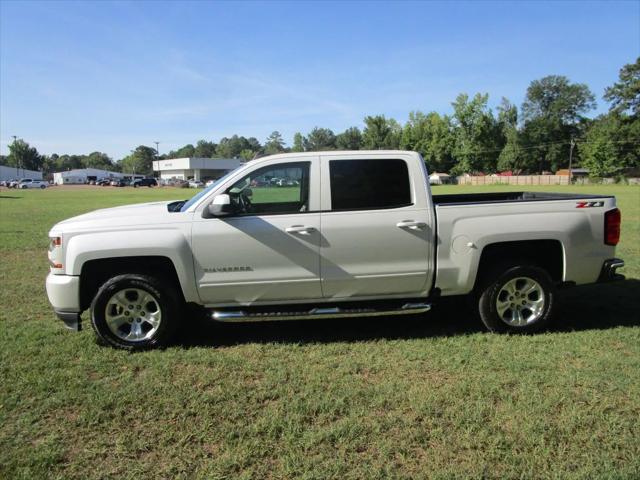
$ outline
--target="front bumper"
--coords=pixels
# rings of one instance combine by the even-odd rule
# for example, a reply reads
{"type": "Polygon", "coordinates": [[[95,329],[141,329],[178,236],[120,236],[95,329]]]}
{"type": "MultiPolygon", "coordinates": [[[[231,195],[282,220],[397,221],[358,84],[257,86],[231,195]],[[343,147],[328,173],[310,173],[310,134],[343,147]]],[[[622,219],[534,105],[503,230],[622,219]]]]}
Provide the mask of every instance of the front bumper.
{"type": "Polygon", "coordinates": [[[81,331],[81,321],[80,312],[70,312],[55,310],[54,311],[59,319],[63,321],[66,327],[67,328],[76,331],[81,331]]]}
{"type": "Polygon", "coordinates": [[[65,324],[69,328],[77,331],[80,330],[80,297],[79,293],[80,285],[80,277],[76,276],[62,275],[55,275],[50,273],[47,277],[46,282],[46,289],[48,298],[56,314],[65,324]]]}
{"type": "Polygon", "coordinates": [[[618,258],[613,258],[605,261],[604,263],[597,281],[600,282],[606,282],[624,280],[625,276],[621,274],[616,273],[616,269],[624,267],[625,264],[623,260],[618,258]]]}

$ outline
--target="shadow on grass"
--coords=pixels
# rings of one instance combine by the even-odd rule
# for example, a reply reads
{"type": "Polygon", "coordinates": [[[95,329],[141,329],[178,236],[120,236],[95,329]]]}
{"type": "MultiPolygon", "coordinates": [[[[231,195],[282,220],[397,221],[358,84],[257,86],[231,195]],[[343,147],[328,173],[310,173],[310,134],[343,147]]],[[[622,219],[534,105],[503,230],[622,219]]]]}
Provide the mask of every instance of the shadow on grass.
{"type": "MultiPolygon", "coordinates": [[[[186,348],[198,346],[227,346],[246,343],[315,343],[354,342],[376,340],[411,339],[465,335],[484,332],[484,327],[473,311],[470,301],[465,298],[456,297],[439,300],[430,313],[423,314],[381,317],[347,318],[227,324],[204,320],[189,332],[184,334],[179,344],[186,348]]],[[[640,280],[632,279],[620,282],[579,287],[560,292],[557,314],[550,332],[562,332],[640,326],[640,280]]]]}

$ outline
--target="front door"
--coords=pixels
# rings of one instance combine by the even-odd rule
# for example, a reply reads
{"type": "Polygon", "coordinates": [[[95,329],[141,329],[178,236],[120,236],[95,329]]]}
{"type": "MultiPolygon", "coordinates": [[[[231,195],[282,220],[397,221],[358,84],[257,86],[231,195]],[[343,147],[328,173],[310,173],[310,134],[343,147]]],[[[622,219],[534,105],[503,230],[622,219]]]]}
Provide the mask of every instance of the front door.
{"type": "Polygon", "coordinates": [[[192,236],[196,280],[201,301],[206,305],[269,303],[287,300],[317,299],[321,297],[319,252],[320,242],[320,214],[314,199],[320,196],[315,190],[312,176],[317,175],[315,159],[274,165],[256,169],[226,189],[237,212],[229,217],[213,218],[197,218],[193,225],[192,236]]]}

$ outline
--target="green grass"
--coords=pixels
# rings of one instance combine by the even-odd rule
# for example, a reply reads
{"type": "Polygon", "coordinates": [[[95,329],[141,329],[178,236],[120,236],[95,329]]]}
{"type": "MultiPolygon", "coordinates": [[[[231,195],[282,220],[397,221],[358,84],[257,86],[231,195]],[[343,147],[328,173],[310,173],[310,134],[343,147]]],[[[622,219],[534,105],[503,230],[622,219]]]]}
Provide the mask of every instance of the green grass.
{"type": "MultiPolygon", "coordinates": [[[[626,260],[627,282],[581,288],[563,293],[556,325],[550,332],[533,336],[502,336],[484,333],[477,322],[454,301],[437,307],[430,315],[379,319],[336,320],[249,325],[192,325],[178,345],[166,350],[132,354],[97,346],[89,329],[77,334],[65,330],[50,310],[45,294],[47,230],[58,220],[96,208],[161,199],[185,198],[194,191],[167,189],[49,189],[45,191],[0,191],[0,478],[379,478],[640,478],[640,188],[616,186],[530,188],[526,189],[616,194],[623,214],[623,235],[617,254],[626,260]]],[[[435,187],[436,193],[491,190],[486,187],[435,187]]]]}
{"type": "Polygon", "coordinates": [[[252,190],[252,195],[251,200],[253,204],[262,203],[287,202],[300,202],[300,187],[254,187],[252,190]]]}

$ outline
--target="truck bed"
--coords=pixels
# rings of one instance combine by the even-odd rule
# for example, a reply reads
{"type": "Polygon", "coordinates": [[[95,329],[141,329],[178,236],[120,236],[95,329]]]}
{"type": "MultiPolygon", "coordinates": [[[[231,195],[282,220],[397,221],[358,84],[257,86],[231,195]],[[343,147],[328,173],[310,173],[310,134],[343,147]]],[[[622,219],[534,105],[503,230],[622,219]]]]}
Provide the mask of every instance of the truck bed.
{"type": "Polygon", "coordinates": [[[452,194],[432,195],[434,205],[444,206],[449,205],[479,204],[502,203],[543,201],[562,200],[569,200],[600,199],[611,198],[614,196],[588,194],[566,193],[536,192],[526,192],[502,192],[482,193],[452,194]]]}

